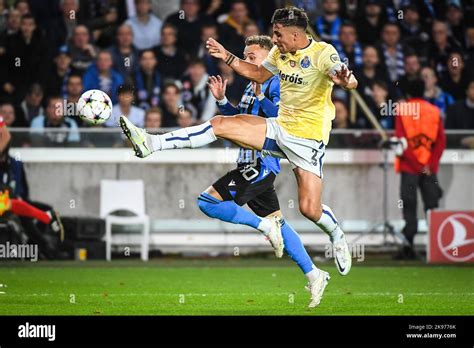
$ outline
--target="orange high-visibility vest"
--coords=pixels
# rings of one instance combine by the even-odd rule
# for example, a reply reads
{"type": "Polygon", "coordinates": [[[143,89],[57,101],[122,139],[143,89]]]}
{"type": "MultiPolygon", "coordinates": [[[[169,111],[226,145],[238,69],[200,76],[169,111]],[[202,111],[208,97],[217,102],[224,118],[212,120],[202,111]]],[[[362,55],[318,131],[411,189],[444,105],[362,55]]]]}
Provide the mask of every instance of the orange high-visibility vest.
{"type": "MultiPolygon", "coordinates": [[[[439,108],[422,99],[412,99],[407,102],[399,105],[397,117],[400,117],[405,133],[409,150],[411,150],[421,165],[425,165],[429,162],[431,155],[431,148],[436,140],[441,119],[439,108]]],[[[399,162],[395,164],[395,167],[398,172],[399,162]]]]}

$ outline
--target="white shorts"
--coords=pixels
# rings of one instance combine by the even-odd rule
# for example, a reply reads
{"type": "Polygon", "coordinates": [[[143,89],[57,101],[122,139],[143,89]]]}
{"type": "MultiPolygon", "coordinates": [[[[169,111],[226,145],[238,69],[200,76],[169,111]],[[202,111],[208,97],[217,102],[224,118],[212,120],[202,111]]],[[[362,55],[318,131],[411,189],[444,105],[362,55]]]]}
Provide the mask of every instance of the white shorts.
{"type": "Polygon", "coordinates": [[[315,140],[298,137],[289,134],[277,123],[276,118],[267,118],[266,121],[267,126],[265,143],[261,152],[263,156],[270,156],[282,158],[287,158],[293,168],[298,167],[313,173],[322,179],[323,177],[323,168],[325,152],[325,146],[323,142],[315,140]]]}

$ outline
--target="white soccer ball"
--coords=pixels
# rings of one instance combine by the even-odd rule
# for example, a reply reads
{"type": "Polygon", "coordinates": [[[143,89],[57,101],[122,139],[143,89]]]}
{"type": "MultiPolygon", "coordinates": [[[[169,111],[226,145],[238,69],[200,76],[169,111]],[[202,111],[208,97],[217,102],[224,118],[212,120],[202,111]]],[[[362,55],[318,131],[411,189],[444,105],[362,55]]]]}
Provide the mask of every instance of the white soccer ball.
{"type": "Polygon", "coordinates": [[[93,89],[95,90],[89,90],[83,93],[79,99],[77,106],[77,110],[80,118],[89,124],[94,125],[98,125],[103,123],[109,119],[112,113],[112,102],[109,96],[103,91],[93,89]]]}

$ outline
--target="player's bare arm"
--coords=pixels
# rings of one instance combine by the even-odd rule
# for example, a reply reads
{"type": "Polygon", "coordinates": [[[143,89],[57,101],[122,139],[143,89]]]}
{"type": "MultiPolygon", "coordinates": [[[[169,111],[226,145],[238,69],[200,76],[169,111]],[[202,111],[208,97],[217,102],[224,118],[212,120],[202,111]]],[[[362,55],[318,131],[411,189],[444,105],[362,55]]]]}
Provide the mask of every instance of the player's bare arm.
{"type": "Polygon", "coordinates": [[[221,59],[227,63],[232,69],[240,75],[250,80],[254,81],[258,83],[263,83],[274,75],[262,66],[247,62],[239,58],[230,52],[225,49],[223,45],[222,45],[214,39],[211,38],[207,40],[206,45],[210,55],[216,58],[221,59]]]}

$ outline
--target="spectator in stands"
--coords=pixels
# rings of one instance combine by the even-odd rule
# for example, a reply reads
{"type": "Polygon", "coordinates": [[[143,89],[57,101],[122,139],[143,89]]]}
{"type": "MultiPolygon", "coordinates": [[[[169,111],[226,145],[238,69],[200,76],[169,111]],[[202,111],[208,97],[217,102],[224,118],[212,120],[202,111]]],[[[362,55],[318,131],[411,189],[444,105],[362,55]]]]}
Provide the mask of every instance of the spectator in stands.
{"type": "Polygon", "coordinates": [[[145,124],[144,128],[148,129],[146,130],[151,130],[161,128],[162,122],[162,112],[160,108],[156,107],[151,107],[153,108],[148,109],[145,114],[145,124]]]}
{"type": "Polygon", "coordinates": [[[81,12],[85,14],[87,19],[85,24],[91,31],[94,41],[100,48],[105,48],[111,45],[113,41],[114,35],[119,23],[125,20],[125,7],[123,1],[111,0],[104,1],[90,0],[81,0],[81,12]]]}
{"type": "Polygon", "coordinates": [[[177,29],[178,35],[178,47],[189,56],[192,57],[196,56],[200,42],[201,29],[204,24],[210,21],[210,19],[204,15],[200,15],[200,5],[199,0],[181,0],[180,11],[173,14],[168,17],[165,22],[172,24],[177,29]]]}
{"type": "Polygon", "coordinates": [[[132,85],[124,84],[119,87],[117,92],[118,96],[118,104],[115,104],[113,108],[111,117],[106,121],[105,126],[110,127],[117,127],[119,123],[119,117],[122,115],[128,118],[132,122],[138,126],[143,128],[145,123],[145,114],[144,110],[140,108],[133,105],[134,101],[134,91],[132,85]]]}
{"type": "Polygon", "coordinates": [[[25,97],[27,87],[35,82],[45,83],[46,75],[49,71],[48,50],[47,44],[40,32],[36,30],[36,22],[32,15],[26,14],[21,20],[21,25],[20,32],[14,35],[10,36],[6,46],[6,61],[0,72],[2,76],[0,78],[3,82],[4,89],[17,104],[25,97]]]}
{"type": "Polygon", "coordinates": [[[249,20],[244,26],[243,31],[243,35],[245,39],[251,36],[258,35],[260,35],[260,30],[256,22],[249,20]]]}
{"type": "Polygon", "coordinates": [[[68,50],[72,59],[71,67],[78,72],[82,74],[93,62],[97,55],[97,50],[94,45],[90,43],[90,36],[89,31],[87,27],[83,25],[79,25],[74,28],[73,33],[72,39],[69,45],[68,50]]]}
{"type": "Polygon", "coordinates": [[[120,73],[126,82],[129,83],[132,81],[139,60],[138,57],[138,50],[133,45],[133,32],[131,27],[127,24],[123,24],[117,29],[116,38],[116,42],[110,49],[113,61],[113,68],[120,73]]]}
{"type": "Polygon", "coordinates": [[[386,17],[382,10],[381,3],[377,0],[367,0],[365,8],[365,13],[356,19],[356,29],[357,27],[359,41],[364,45],[374,45],[378,42],[379,38],[379,33],[381,33],[384,25],[386,21],[386,17]]]}
{"type": "Polygon", "coordinates": [[[379,54],[382,59],[381,64],[387,72],[391,82],[396,82],[405,74],[404,67],[404,55],[403,48],[400,42],[400,29],[395,23],[386,23],[383,28],[382,35],[382,42],[379,48],[379,54]]]}
{"type": "MultiPolygon", "coordinates": [[[[380,125],[385,129],[393,129],[393,120],[394,116],[391,109],[389,109],[389,89],[387,84],[383,81],[375,81],[372,85],[372,100],[368,105],[371,109],[375,116],[379,118],[380,125]]],[[[367,128],[373,128],[369,127],[369,123],[367,122],[367,128]]]]}
{"type": "Polygon", "coordinates": [[[239,75],[235,73],[233,69],[228,66],[223,60],[219,60],[218,64],[218,68],[221,76],[224,81],[227,80],[226,96],[231,104],[236,105],[239,103],[248,81],[239,75]]]}
{"type": "Polygon", "coordinates": [[[15,3],[15,9],[19,11],[21,16],[23,16],[27,14],[30,14],[31,12],[29,4],[27,0],[16,0],[15,3]]]}
{"type": "Polygon", "coordinates": [[[47,32],[50,45],[54,53],[62,46],[72,39],[74,31],[77,25],[82,24],[84,22],[81,16],[81,11],[79,11],[79,0],[64,0],[59,3],[61,15],[56,17],[48,23],[48,28],[47,32]]]}
{"type": "Polygon", "coordinates": [[[0,105],[0,118],[2,118],[6,126],[10,127],[15,123],[16,117],[15,108],[13,104],[9,102],[5,102],[1,104],[0,105]]]}
{"type": "Polygon", "coordinates": [[[42,105],[44,95],[43,88],[38,83],[34,83],[29,86],[27,93],[24,99],[21,103],[18,110],[16,120],[14,124],[15,127],[29,127],[32,120],[37,116],[45,114],[42,105]]]}
{"type": "Polygon", "coordinates": [[[49,76],[47,85],[46,90],[46,95],[60,95],[65,97],[66,93],[66,85],[68,78],[71,73],[71,64],[72,60],[67,49],[67,46],[63,45],[60,49],[54,59],[54,68],[52,72],[49,76]]]}
{"type": "Polygon", "coordinates": [[[238,56],[241,56],[245,46],[244,27],[249,21],[247,4],[242,0],[234,0],[231,4],[228,16],[224,23],[222,23],[219,36],[222,43],[229,51],[238,56]]]}
{"type": "Polygon", "coordinates": [[[13,35],[19,32],[20,31],[21,21],[21,16],[22,18],[20,11],[19,11],[15,9],[9,9],[8,14],[6,26],[6,35],[13,35]]]}
{"type": "Polygon", "coordinates": [[[448,108],[447,112],[446,121],[446,129],[455,129],[474,130],[474,79],[468,85],[466,92],[466,98],[462,100],[459,100],[448,108]]]}
{"type": "Polygon", "coordinates": [[[83,88],[82,77],[77,74],[70,74],[67,80],[66,87],[66,93],[65,95],[67,108],[65,114],[70,117],[74,117],[78,126],[85,126],[81,118],[80,120],[77,110],[77,104],[81,95],[83,92],[83,88]]]}
{"type": "Polygon", "coordinates": [[[125,82],[123,78],[113,67],[112,55],[107,51],[100,51],[97,57],[96,63],[92,64],[86,71],[83,76],[83,80],[84,90],[97,89],[101,90],[109,95],[113,103],[117,103],[117,96],[116,92],[119,86],[125,82]]]}
{"type": "Polygon", "coordinates": [[[474,26],[473,26],[466,28],[465,38],[464,43],[465,41],[465,51],[467,55],[468,62],[468,66],[473,66],[474,62],[474,26]]]}
{"type": "Polygon", "coordinates": [[[171,24],[167,23],[162,26],[161,33],[161,44],[154,48],[154,52],[157,60],[158,60],[158,69],[163,80],[170,79],[176,80],[180,79],[187,66],[187,63],[185,53],[181,48],[177,46],[177,42],[178,38],[177,33],[177,29],[171,24]]]}
{"type": "Polygon", "coordinates": [[[194,124],[194,120],[192,115],[192,111],[188,109],[185,108],[179,111],[177,121],[179,128],[183,128],[192,126],[194,124]]]}
{"type": "Polygon", "coordinates": [[[178,127],[177,119],[179,111],[182,106],[181,97],[181,92],[179,87],[173,82],[165,83],[162,89],[161,105],[162,113],[162,127],[178,127]]]}
{"type": "Polygon", "coordinates": [[[342,23],[342,19],[338,14],[340,7],[339,0],[323,0],[323,14],[315,20],[314,27],[316,32],[319,36],[321,40],[329,43],[336,44],[339,39],[339,33],[342,23]]]}
{"type": "Polygon", "coordinates": [[[5,0],[0,0],[0,33],[2,33],[6,28],[7,17],[8,15],[8,10],[5,3],[5,0]]]}
{"type": "Polygon", "coordinates": [[[207,72],[210,76],[214,76],[218,74],[218,70],[217,66],[218,64],[218,60],[210,55],[206,47],[206,41],[210,38],[217,40],[219,40],[218,33],[218,29],[216,24],[212,23],[208,23],[203,25],[201,32],[201,43],[199,47],[197,57],[201,59],[205,62],[207,72]]]}
{"type": "Polygon", "coordinates": [[[402,40],[404,47],[409,47],[417,54],[423,65],[428,64],[428,57],[430,48],[429,39],[430,28],[427,26],[422,24],[417,6],[409,3],[403,7],[403,19],[400,21],[402,40]]]}
{"type": "Polygon", "coordinates": [[[160,37],[162,21],[151,12],[151,0],[135,0],[136,10],[136,16],[127,20],[125,24],[129,24],[133,31],[133,43],[136,48],[140,50],[151,49],[151,48],[160,44],[160,37]]]}
{"type": "Polygon", "coordinates": [[[472,78],[472,73],[470,74],[465,68],[464,60],[461,54],[456,52],[452,52],[448,57],[446,63],[447,69],[447,73],[441,81],[441,86],[445,91],[449,91],[449,93],[453,96],[455,100],[459,100],[464,99],[466,95],[465,93],[469,82],[472,78]]]}
{"type": "Polygon", "coordinates": [[[416,257],[414,250],[414,238],[418,230],[417,207],[417,189],[420,189],[424,204],[425,211],[438,207],[442,192],[436,175],[438,171],[440,159],[444,150],[446,142],[443,124],[440,114],[439,108],[422,99],[424,92],[424,83],[421,79],[410,82],[407,92],[409,97],[404,112],[395,117],[396,137],[400,139],[404,138],[407,146],[397,146],[396,151],[397,157],[395,165],[396,172],[401,172],[401,199],[403,203],[403,216],[405,223],[403,233],[408,243],[395,258],[401,259],[412,259],[416,257]],[[418,146],[422,137],[424,146],[418,146]]]}
{"type": "Polygon", "coordinates": [[[135,75],[134,82],[136,90],[136,97],[137,103],[141,108],[146,109],[158,106],[160,101],[161,81],[160,73],[157,68],[157,61],[153,50],[146,50],[141,52],[140,59],[140,66],[135,75]]]}
{"type": "Polygon", "coordinates": [[[437,77],[433,69],[429,67],[426,67],[421,70],[421,77],[425,84],[424,99],[431,103],[439,108],[441,112],[441,116],[444,122],[446,114],[447,109],[450,105],[454,103],[453,97],[448,93],[444,91],[437,85],[438,81],[437,77]]]}
{"type": "Polygon", "coordinates": [[[193,105],[197,112],[196,119],[200,122],[206,121],[213,117],[216,113],[217,109],[214,98],[210,92],[207,84],[210,76],[206,72],[206,67],[203,61],[199,59],[196,59],[190,62],[187,73],[182,82],[183,87],[182,92],[183,102],[193,105]]]}
{"type": "Polygon", "coordinates": [[[432,37],[433,41],[430,52],[431,63],[430,65],[434,67],[436,71],[438,76],[444,77],[447,71],[447,67],[446,63],[448,58],[451,53],[460,51],[460,47],[449,37],[449,28],[446,22],[438,21],[434,21],[432,28],[432,37]]]}
{"type": "Polygon", "coordinates": [[[456,1],[449,1],[446,16],[447,23],[451,36],[458,46],[460,47],[464,44],[464,40],[465,28],[463,20],[463,14],[460,3],[456,1]]]}
{"type": "Polygon", "coordinates": [[[347,108],[344,102],[338,99],[336,99],[335,101],[334,99],[335,112],[336,114],[332,124],[334,129],[345,129],[350,128],[349,115],[348,109],[347,108]]]}
{"type": "Polygon", "coordinates": [[[58,96],[50,96],[46,105],[45,115],[38,116],[32,120],[30,133],[31,135],[32,144],[38,146],[65,146],[72,145],[80,141],[80,136],[76,122],[72,119],[64,116],[63,99],[58,96]],[[44,132],[48,128],[56,128],[56,131],[50,132],[44,132]],[[64,131],[57,131],[61,129],[64,131]]]}
{"type": "Polygon", "coordinates": [[[339,35],[339,40],[336,42],[335,47],[339,54],[341,61],[345,63],[349,68],[351,70],[361,67],[363,65],[362,56],[362,48],[360,44],[357,40],[357,36],[356,29],[354,25],[350,23],[345,23],[341,25],[339,35]]]}
{"type": "Polygon", "coordinates": [[[420,78],[421,65],[418,57],[414,52],[406,54],[404,58],[404,62],[405,74],[399,79],[398,86],[400,90],[400,94],[404,94],[407,89],[409,83],[414,80],[420,78]]]}

